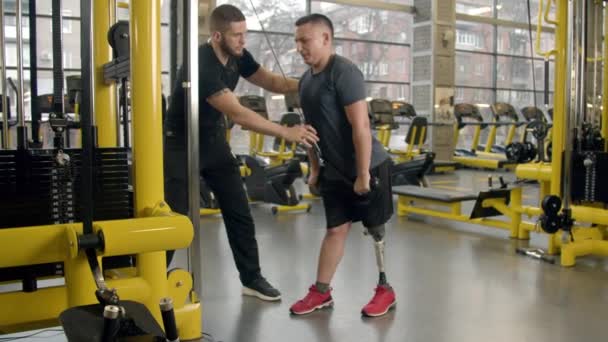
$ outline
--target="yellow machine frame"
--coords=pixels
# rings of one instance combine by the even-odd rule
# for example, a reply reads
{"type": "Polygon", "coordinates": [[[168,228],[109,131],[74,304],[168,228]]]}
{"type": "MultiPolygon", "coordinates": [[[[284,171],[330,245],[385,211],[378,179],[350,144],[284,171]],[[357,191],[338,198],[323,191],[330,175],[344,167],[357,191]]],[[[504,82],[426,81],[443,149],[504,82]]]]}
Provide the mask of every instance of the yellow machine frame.
{"type": "Polygon", "coordinates": [[[250,137],[250,141],[249,150],[250,155],[269,159],[269,165],[271,166],[280,165],[286,161],[294,158],[294,153],[296,144],[291,142],[289,151],[287,148],[287,144],[285,139],[281,139],[278,151],[264,151],[264,144],[266,135],[249,130],[250,137]]]}
{"type": "MultiPolygon", "coordinates": [[[[526,240],[530,239],[530,232],[543,233],[535,222],[522,220],[522,214],[531,218],[541,215],[540,202],[544,196],[550,194],[561,196],[561,172],[553,172],[562,169],[562,152],[565,146],[564,122],[567,118],[566,102],[570,97],[565,88],[567,73],[567,47],[568,39],[567,30],[569,17],[567,0],[540,0],[540,13],[545,13],[545,22],[556,25],[556,48],[547,54],[555,55],[556,69],[554,103],[554,115],[552,141],[553,146],[551,163],[533,163],[518,165],[515,172],[518,178],[536,180],[540,183],[539,206],[523,206],[522,201],[522,188],[517,187],[510,190],[510,202],[508,206],[503,199],[486,199],[481,206],[494,208],[504,215],[505,220],[485,219],[471,219],[461,213],[461,203],[448,204],[444,202],[424,200],[409,196],[399,196],[398,215],[413,213],[508,230],[510,238],[526,240]],[[418,202],[447,207],[444,211],[423,208],[413,205],[418,202]],[[555,21],[548,19],[549,6],[553,3],[557,6],[555,21]]],[[[548,254],[561,253],[561,266],[574,266],[577,257],[588,255],[608,256],[608,235],[606,229],[608,225],[608,210],[589,206],[571,206],[572,214],[576,224],[585,223],[596,225],[592,227],[575,226],[572,230],[573,240],[563,241],[561,231],[548,236],[548,254]]],[[[608,68],[604,68],[603,91],[602,132],[604,138],[608,138],[608,68]]],[[[604,34],[604,48],[608,49],[608,35],[604,34]]],[[[604,28],[608,30],[608,16],[604,15],[604,28]]]]}
{"type": "MultiPolygon", "coordinates": [[[[94,222],[94,232],[102,231],[105,238],[105,250],[98,253],[98,258],[117,255],[136,254],[137,264],[132,276],[116,276],[112,279],[106,279],[109,287],[116,288],[121,299],[135,300],[144,304],[162,327],[159,305],[161,297],[171,297],[174,303],[178,330],[183,340],[201,337],[201,303],[192,288],[192,278],[188,272],[179,270],[167,274],[165,251],[188,247],[193,237],[193,226],[187,217],[173,213],[164,202],[161,107],[160,36],[160,1],[131,1],[130,11],[131,67],[132,92],[134,181],[136,218],[132,219],[94,222]]],[[[61,312],[71,307],[96,303],[95,292],[96,286],[84,252],[78,250],[77,236],[82,233],[82,223],[0,229],[0,268],[56,262],[63,262],[65,266],[65,285],[42,288],[30,293],[20,291],[0,293],[0,302],[4,307],[0,320],[0,332],[13,332],[59,325],[58,317],[61,312]]],[[[116,128],[109,116],[114,115],[113,106],[103,107],[99,100],[109,89],[97,81],[94,88],[98,99],[95,113],[99,127],[99,142],[106,146],[116,145],[116,128]]],[[[95,27],[96,71],[110,57],[106,49],[99,49],[106,37],[111,1],[95,1],[94,16],[95,27]]]]}

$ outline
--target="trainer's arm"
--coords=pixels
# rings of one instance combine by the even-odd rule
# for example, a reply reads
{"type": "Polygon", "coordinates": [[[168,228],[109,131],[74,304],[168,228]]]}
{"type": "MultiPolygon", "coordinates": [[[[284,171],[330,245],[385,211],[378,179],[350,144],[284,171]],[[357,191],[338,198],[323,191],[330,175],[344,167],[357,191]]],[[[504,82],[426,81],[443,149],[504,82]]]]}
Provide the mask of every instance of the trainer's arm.
{"type": "Polygon", "coordinates": [[[209,104],[219,111],[227,115],[234,122],[246,128],[262,134],[283,138],[289,141],[293,141],[304,144],[305,146],[310,147],[310,143],[318,141],[315,130],[308,126],[301,126],[287,127],[272,122],[266,119],[249,109],[240,104],[233,92],[225,88],[206,98],[209,104]]]}
{"type": "Polygon", "coordinates": [[[345,109],[348,120],[352,126],[352,137],[355,149],[356,157],[357,175],[360,176],[368,175],[371,161],[372,139],[369,119],[366,101],[361,100],[344,107],[345,109]]]}
{"type": "Polygon", "coordinates": [[[284,94],[291,92],[298,92],[298,80],[291,78],[287,78],[281,75],[271,72],[264,68],[265,67],[260,66],[258,70],[253,74],[245,79],[249,80],[248,81],[271,92],[284,94]]]}

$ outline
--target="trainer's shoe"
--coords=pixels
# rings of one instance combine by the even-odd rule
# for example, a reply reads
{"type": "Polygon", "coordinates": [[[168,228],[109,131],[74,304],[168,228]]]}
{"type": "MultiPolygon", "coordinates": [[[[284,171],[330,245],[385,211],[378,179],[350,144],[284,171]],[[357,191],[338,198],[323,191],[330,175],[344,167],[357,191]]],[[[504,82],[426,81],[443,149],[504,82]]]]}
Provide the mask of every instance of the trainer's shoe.
{"type": "Polygon", "coordinates": [[[247,296],[253,296],[263,300],[270,301],[277,301],[281,299],[281,295],[280,291],[273,287],[264,277],[260,277],[248,284],[243,286],[242,293],[247,296]]]}
{"type": "Polygon", "coordinates": [[[393,288],[387,285],[378,285],[375,290],[375,294],[368,304],[364,306],[362,310],[362,314],[369,317],[374,317],[381,316],[387,313],[390,309],[396,305],[396,297],[393,288]]]}
{"type": "Polygon", "coordinates": [[[293,304],[290,309],[290,313],[297,315],[302,315],[310,313],[316,310],[321,309],[325,307],[331,307],[333,304],[333,300],[331,296],[331,287],[327,292],[321,293],[313,284],[309,289],[308,294],[302,299],[293,304]]]}

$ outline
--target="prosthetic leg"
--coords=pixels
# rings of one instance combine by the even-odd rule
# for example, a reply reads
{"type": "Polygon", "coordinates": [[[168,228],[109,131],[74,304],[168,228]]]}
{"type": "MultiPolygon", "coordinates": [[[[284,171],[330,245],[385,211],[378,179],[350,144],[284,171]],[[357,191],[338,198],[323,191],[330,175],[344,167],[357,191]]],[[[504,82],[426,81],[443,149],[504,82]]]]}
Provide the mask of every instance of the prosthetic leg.
{"type": "Polygon", "coordinates": [[[374,296],[368,304],[362,308],[362,315],[369,317],[374,317],[381,316],[387,313],[390,309],[396,305],[396,297],[393,288],[388,284],[384,266],[384,244],[385,226],[383,225],[372,227],[367,227],[365,234],[371,235],[374,240],[374,244],[377,264],[379,272],[379,279],[374,296]]]}
{"type": "Polygon", "coordinates": [[[379,280],[378,285],[388,285],[384,267],[384,247],[385,226],[383,225],[373,227],[368,227],[364,233],[366,235],[370,235],[374,240],[374,246],[376,257],[377,266],[379,271],[379,280]]]}

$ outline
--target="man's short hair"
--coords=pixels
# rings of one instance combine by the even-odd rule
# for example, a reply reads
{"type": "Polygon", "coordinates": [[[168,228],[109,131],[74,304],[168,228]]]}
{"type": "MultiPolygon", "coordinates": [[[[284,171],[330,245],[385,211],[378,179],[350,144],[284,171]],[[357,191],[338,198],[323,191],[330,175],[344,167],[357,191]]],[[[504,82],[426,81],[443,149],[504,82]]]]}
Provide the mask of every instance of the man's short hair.
{"type": "Polygon", "coordinates": [[[246,19],[243,13],[237,7],[228,4],[224,4],[217,7],[212,11],[210,18],[210,31],[213,32],[218,31],[222,33],[226,32],[230,28],[230,24],[234,22],[238,22],[245,21],[246,19]]]}
{"type": "Polygon", "coordinates": [[[317,24],[321,24],[325,26],[330,29],[331,37],[333,40],[334,33],[334,29],[332,21],[326,16],[322,14],[314,13],[309,15],[302,17],[297,20],[295,24],[296,26],[300,26],[309,23],[317,24]]]}

